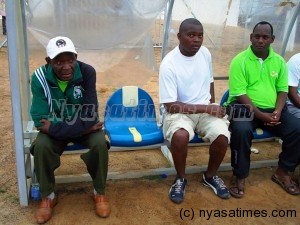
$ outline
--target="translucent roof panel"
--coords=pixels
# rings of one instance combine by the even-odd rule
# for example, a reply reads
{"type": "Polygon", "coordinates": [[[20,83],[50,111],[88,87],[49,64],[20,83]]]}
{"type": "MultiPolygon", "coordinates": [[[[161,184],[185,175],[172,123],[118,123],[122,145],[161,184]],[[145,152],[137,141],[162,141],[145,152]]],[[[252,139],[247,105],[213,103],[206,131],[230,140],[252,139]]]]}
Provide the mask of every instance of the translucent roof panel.
{"type": "Polygon", "coordinates": [[[146,82],[152,74],[157,68],[153,50],[153,44],[151,38],[151,29],[157,16],[165,9],[167,0],[153,0],[149,1],[135,0],[62,0],[58,1],[54,0],[30,0],[26,6],[26,18],[28,33],[28,39],[30,54],[31,57],[40,58],[40,64],[44,63],[45,52],[44,48],[51,37],[58,36],[58,35],[71,37],[78,51],[78,59],[84,61],[93,65],[98,73],[100,82],[116,86],[129,85],[140,85],[146,82]],[[122,83],[118,82],[118,76],[123,76],[121,71],[126,69],[140,74],[141,79],[135,80],[127,79],[128,82],[122,83]],[[109,70],[117,65],[121,67],[117,74],[110,71],[109,70]],[[137,66],[135,71],[129,64],[137,66]]]}
{"type": "Polygon", "coordinates": [[[278,53],[283,55],[287,60],[292,55],[300,51],[300,47],[299,43],[300,39],[299,10],[299,0],[290,1],[270,0],[255,0],[251,1],[233,0],[219,0],[212,4],[210,0],[176,0],[173,5],[171,26],[169,31],[168,52],[178,44],[177,36],[178,30],[181,21],[187,18],[193,17],[199,19],[203,25],[205,34],[203,45],[209,48],[213,57],[214,77],[227,77],[229,65],[232,58],[238,53],[250,45],[250,35],[256,23],[264,20],[269,22],[273,25],[275,37],[275,41],[272,46],[278,53]],[[289,37],[285,47],[284,42],[287,37],[289,37]],[[292,23],[292,29],[289,29],[290,23],[292,23]]]}

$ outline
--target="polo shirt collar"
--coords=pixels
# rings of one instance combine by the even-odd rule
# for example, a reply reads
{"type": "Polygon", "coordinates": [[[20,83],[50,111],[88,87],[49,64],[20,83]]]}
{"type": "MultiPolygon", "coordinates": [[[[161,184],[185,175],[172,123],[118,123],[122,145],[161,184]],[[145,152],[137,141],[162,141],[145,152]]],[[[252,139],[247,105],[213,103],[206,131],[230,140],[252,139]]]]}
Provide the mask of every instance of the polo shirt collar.
{"type": "MultiPolygon", "coordinates": [[[[248,45],[247,51],[249,56],[251,60],[257,60],[260,58],[256,56],[253,52],[251,48],[251,44],[249,47],[248,45]]],[[[266,60],[273,57],[275,53],[272,47],[270,45],[269,50],[269,54],[267,58],[264,60],[266,60]]]]}

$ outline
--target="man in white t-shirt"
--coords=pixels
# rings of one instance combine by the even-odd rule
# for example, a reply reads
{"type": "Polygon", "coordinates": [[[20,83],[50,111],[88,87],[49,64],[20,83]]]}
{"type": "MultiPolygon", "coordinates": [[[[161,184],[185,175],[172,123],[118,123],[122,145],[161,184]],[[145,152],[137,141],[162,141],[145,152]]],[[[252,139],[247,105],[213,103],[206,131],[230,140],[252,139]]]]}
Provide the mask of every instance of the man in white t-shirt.
{"type": "Polygon", "coordinates": [[[165,138],[170,142],[171,147],[171,151],[177,174],[176,178],[170,189],[169,194],[170,199],[176,203],[182,203],[185,192],[185,187],[187,183],[185,171],[188,148],[188,143],[194,138],[195,132],[201,135],[205,141],[209,141],[211,143],[209,151],[210,156],[207,170],[202,177],[202,183],[206,186],[212,188],[216,195],[224,199],[230,198],[230,194],[222,179],[216,175],[218,169],[225,155],[230,137],[230,133],[228,130],[229,121],[224,118],[226,109],[214,103],[214,89],[211,54],[208,49],[202,45],[203,39],[203,25],[196,19],[190,18],[183,21],[180,26],[177,36],[180,42],[178,46],[166,55],[161,64],[159,74],[159,94],[160,104],[163,104],[165,111],[163,118],[163,130],[165,138]]]}
{"type": "MultiPolygon", "coordinates": [[[[287,63],[288,73],[288,83],[289,87],[287,105],[289,112],[295,116],[296,117],[300,119],[300,53],[297,53],[291,57],[287,63]]],[[[298,177],[298,184],[300,187],[300,174],[298,177]]]]}
{"type": "Polygon", "coordinates": [[[291,57],[289,61],[287,62],[288,74],[288,83],[289,87],[288,98],[289,98],[287,102],[288,109],[292,114],[298,118],[300,118],[300,53],[298,53],[291,57]]]}

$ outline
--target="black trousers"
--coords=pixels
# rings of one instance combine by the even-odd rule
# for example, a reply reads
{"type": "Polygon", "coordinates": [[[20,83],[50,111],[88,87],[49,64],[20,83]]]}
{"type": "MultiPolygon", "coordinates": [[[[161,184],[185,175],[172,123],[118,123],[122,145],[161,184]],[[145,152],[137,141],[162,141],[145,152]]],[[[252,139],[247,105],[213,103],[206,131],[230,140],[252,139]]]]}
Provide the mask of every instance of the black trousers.
{"type": "Polygon", "coordinates": [[[6,25],[6,16],[2,16],[2,29],[3,35],[6,35],[7,34],[6,25]]]}
{"type": "MultiPolygon", "coordinates": [[[[288,112],[287,107],[282,110],[280,121],[282,124],[274,126],[267,126],[261,121],[255,118],[253,114],[247,108],[240,104],[232,104],[227,107],[227,113],[229,114],[230,124],[229,128],[231,132],[231,141],[230,145],[231,149],[231,163],[233,170],[233,174],[241,179],[249,176],[251,147],[253,136],[253,131],[258,127],[268,131],[281,138],[282,140],[282,150],[279,156],[278,166],[292,173],[300,162],[300,120],[288,112]]],[[[262,111],[271,113],[275,109],[259,109],[262,111]]]]}

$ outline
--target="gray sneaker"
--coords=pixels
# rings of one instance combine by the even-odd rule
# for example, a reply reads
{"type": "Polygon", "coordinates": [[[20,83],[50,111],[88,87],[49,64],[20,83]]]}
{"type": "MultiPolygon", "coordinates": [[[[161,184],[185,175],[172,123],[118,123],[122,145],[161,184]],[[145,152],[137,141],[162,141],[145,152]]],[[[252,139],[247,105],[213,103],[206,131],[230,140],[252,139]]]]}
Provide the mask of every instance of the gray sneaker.
{"type": "Polygon", "coordinates": [[[174,202],[178,204],[182,202],[184,198],[185,192],[185,187],[187,183],[187,180],[185,178],[181,178],[177,177],[176,178],[171,187],[169,191],[169,198],[174,202]]]}
{"type": "Polygon", "coordinates": [[[203,185],[209,187],[213,190],[216,195],[223,199],[227,199],[231,197],[231,196],[226,186],[225,185],[223,180],[217,176],[213,176],[212,178],[208,179],[205,176],[205,174],[203,174],[202,181],[203,185]]]}

